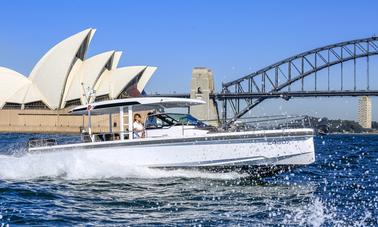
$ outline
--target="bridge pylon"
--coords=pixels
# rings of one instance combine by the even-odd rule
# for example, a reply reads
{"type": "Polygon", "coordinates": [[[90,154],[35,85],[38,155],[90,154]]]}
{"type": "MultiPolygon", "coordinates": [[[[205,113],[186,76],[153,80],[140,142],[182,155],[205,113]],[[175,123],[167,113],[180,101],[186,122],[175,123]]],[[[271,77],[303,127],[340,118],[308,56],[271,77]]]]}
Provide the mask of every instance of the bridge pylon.
{"type": "Polygon", "coordinates": [[[212,98],[215,91],[213,73],[210,69],[202,67],[197,67],[193,69],[192,74],[191,89],[190,98],[194,99],[198,99],[203,100],[207,104],[194,106],[190,107],[190,113],[194,116],[212,125],[217,126],[219,125],[219,121],[216,101],[212,98]]]}

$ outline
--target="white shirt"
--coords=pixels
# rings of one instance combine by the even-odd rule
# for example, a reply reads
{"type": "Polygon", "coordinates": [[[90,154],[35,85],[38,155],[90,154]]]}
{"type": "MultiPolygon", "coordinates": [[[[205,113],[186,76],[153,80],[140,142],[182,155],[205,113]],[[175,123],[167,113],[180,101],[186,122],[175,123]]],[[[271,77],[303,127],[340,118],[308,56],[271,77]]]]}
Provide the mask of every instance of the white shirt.
{"type": "Polygon", "coordinates": [[[139,122],[135,121],[134,123],[133,121],[133,126],[134,134],[133,132],[134,138],[141,138],[143,134],[144,127],[143,124],[142,124],[139,122]]]}

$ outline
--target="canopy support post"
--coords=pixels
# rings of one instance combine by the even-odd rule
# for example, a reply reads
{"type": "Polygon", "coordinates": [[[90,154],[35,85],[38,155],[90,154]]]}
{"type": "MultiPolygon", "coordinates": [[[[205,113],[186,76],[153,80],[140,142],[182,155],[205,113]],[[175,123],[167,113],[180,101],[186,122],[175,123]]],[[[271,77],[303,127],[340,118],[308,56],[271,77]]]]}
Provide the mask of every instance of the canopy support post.
{"type": "Polygon", "coordinates": [[[113,133],[112,119],[112,115],[110,112],[109,117],[109,132],[112,133],[113,133]]]}
{"type": "Polygon", "coordinates": [[[91,112],[92,111],[88,110],[88,129],[90,134],[91,132],[91,126],[92,128],[91,119],[91,112]]]}
{"type": "Polygon", "coordinates": [[[132,140],[133,138],[133,116],[132,105],[129,105],[128,108],[128,123],[129,139],[132,140]]]}
{"type": "Polygon", "coordinates": [[[88,133],[90,137],[92,142],[94,142],[94,139],[92,135],[92,128],[91,115],[91,111],[89,107],[88,110],[88,133]]]}
{"type": "Polygon", "coordinates": [[[120,124],[119,122],[120,126],[120,140],[124,140],[124,112],[123,107],[120,107],[119,116],[120,124]]]}

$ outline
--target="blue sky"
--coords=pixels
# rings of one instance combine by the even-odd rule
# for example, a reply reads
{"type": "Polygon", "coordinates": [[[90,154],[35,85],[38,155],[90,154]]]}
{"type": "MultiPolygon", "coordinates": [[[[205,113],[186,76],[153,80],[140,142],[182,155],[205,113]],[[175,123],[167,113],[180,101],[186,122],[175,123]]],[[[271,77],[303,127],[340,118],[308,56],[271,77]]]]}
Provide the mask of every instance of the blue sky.
{"type": "MultiPolygon", "coordinates": [[[[0,65],[8,67],[27,75],[33,66],[46,51],[61,40],[88,27],[96,28],[97,32],[91,44],[88,56],[112,49],[125,51],[119,65],[150,65],[157,66],[158,70],[146,89],[149,92],[188,92],[190,87],[191,71],[194,66],[203,66],[211,68],[215,72],[216,86],[220,91],[221,82],[235,79],[282,59],[304,51],[332,43],[371,36],[378,33],[378,1],[298,1],[251,1],[188,1],[121,1],[109,0],[97,1],[93,0],[37,1],[2,0],[0,19],[0,65]]],[[[288,102],[280,100],[270,101],[253,111],[252,115],[286,113],[306,114],[336,118],[357,119],[357,98],[311,98],[309,99],[294,99],[288,102]]],[[[373,118],[378,121],[378,99],[373,97],[373,118]]],[[[371,68],[374,77],[378,77],[378,60],[371,68]]]]}

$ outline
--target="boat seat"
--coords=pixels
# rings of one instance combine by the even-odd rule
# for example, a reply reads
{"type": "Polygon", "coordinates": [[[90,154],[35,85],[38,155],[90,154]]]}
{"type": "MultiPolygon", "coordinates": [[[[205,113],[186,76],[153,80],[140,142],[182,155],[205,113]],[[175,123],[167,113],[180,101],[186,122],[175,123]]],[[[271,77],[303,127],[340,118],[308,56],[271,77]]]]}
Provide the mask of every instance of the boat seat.
{"type": "Polygon", "coordinates": [[[88,132],[83,132],[81,135],[81,137],[82,141],[86,143],[91,142],[92,142],[91,139],[91,138],[88,132]]]}

